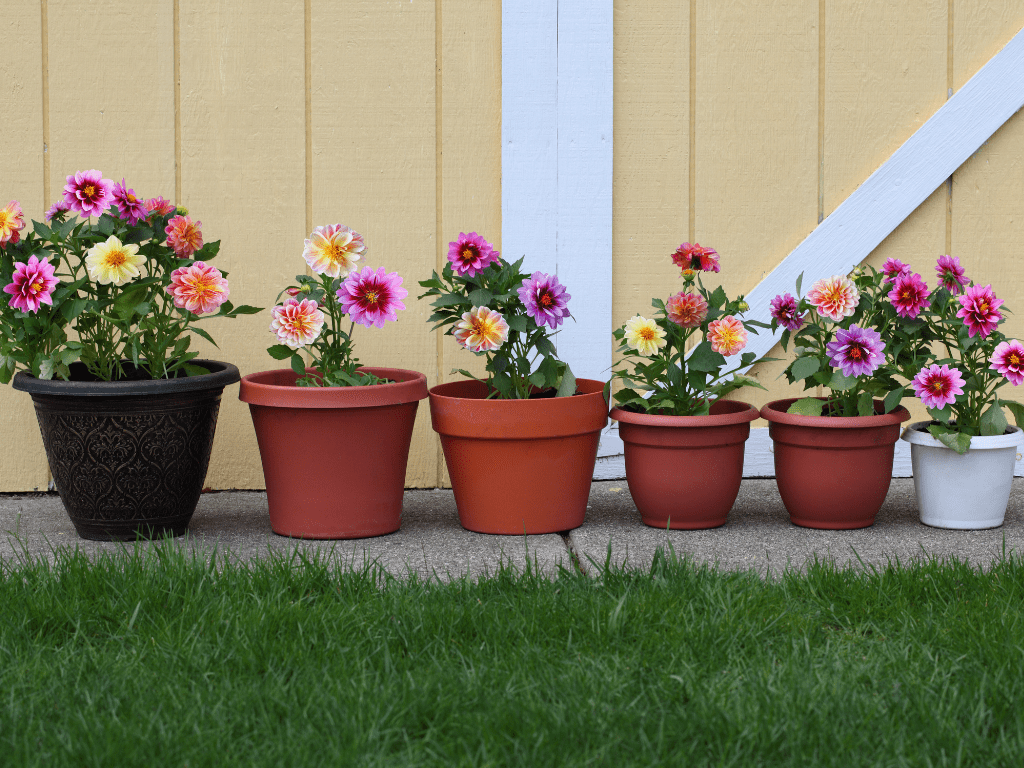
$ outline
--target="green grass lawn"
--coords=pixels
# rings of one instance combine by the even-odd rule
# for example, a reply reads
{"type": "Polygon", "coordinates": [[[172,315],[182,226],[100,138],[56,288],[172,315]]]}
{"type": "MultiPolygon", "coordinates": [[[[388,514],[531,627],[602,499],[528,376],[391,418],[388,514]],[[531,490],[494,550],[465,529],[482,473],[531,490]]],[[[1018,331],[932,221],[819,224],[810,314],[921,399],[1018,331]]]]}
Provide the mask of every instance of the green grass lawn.
{"type": "Polygon", "coordinates": [[[1021,765],[1024,750],[1024,563],[1008,558],[984,574],[958,563],[932,563],[863,574],[819,565],[765,582],[751,574],[725,574],[662,556],[645,572],[606,568],[598,579],[566,573],[552,580],[507,571],[477,582],[465,580],[446,585],[394,580],[374,570],[335,570],[327,560],[281,559],[241,564],[197,561],[164,544],[150,551],[130,549],[95,561],[63,552],[54,564],[0,564],[0,765],[97,766],[362,765],[873,765],[1021,765]]]}

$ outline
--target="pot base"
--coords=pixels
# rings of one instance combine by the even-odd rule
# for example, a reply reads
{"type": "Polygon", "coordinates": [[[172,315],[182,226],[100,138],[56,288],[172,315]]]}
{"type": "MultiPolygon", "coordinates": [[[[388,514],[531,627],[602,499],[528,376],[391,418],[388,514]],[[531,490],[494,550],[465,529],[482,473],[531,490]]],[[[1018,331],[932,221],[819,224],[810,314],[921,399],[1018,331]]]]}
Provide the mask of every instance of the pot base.
{"type": "Polygon", "coordinates": [[[125,541],[148,540],[170,537],[180,537],[186,533],[192,513],[183,518],[175,520],[134,521],[130,523],[99,523],[94,521],[71,518],[78,535],[83,539],[97,541],[125,541]]]}

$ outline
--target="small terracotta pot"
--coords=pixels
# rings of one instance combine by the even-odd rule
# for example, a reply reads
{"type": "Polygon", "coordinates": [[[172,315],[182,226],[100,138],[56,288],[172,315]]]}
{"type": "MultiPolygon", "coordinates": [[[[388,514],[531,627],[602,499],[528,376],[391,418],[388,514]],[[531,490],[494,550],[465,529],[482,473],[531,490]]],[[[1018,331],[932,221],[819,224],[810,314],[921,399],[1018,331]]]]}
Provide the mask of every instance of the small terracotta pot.
{"type": "Polygon", "coordinates": [[[433,427],[439,434],[463,528],[483,533],[515,535],[550,533],[569,530],[580,526],[584,519],[601,431],[607,422],[607,405],[603,394],[604,382],[578,378],[575,397],[516,400],[486,399],[487,390],[483,383],[467,379],[430,388],[430,407],[433,427]]]}
{"type": "Polygon", "coordinates": [[[760,415],[757,409],[744,402],[720,400],[711,405],[709,416],[672,416],[636,413],[613,407],[610,418],[620,421],[619,432],[624,444],[626,474],[629,490],[645,524],[662,529],[704,529],[724,525],[737,496],[742,479],[744,444],[749,435],[751,422],[760,415]]]}
{"type": "Polygon", "coordinates": [[[807,416],[785,412],[798,397],[770,402],[761,409],[760,415],[768,421],[773,445],[776,479],[780,494],[794,524],[817,529],[853,529],[871,526],[885,498],[891,481],[895,443],[899,439],[901,423],[911,418],[909,412],[901,405],[886,415],[882,401],[875,400],[875,415],[862,417],[807,416]]]}
{"type": "Polygon", "coordinates": [[[399,369],[367,367],[361,369],[393,383],[354,387],[295,387],[297,374],[290,369],[266,371],[242,376],[239,398],[249,404],[263,465],[272,530],[280,535],[307,539],[344,539],[376,536],[399,530],[406,469],[418,401],[427,396],[426,378],[423,373],[399,369]]]}

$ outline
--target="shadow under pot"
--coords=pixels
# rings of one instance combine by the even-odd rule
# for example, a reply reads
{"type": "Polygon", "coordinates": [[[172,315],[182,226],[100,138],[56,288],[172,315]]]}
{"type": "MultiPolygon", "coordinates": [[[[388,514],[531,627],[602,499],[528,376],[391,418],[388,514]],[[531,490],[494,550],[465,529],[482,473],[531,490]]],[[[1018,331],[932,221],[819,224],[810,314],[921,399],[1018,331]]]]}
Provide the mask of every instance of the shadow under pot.
{"type": "Polygon", "coordinates": [[[263,467],[272,530],[279,535],[307,539],[347,539],[371,537],[394,532],[400,528],[408,456],[419,401],[427,396],[426,376],[416,371],[363,366],[362,370],[389,381],[381,385],[341,387],[300,387],[295,384],[299,374],[288,368],[249,374],[242,378],[238,398],[249,404],[263,467]]]}
{"type": "Polygon", "coordinates": [[[575,396],[504,400],[487,397],[487,385],[470,379],[438,385],[430,389],[431,424],[439,434],[462,526],[474,532],[511,535],[552,533],[574,529],[583,524],[594,470],[601,431],[607,423],[608,411],[603,382],[578,378],[575,396]]]}
{"type": "Polygon", "coordinates": [[[786,413],[797,397],[769,402],[759,412],[769,423],[769,434],[772,439],[777,486],[792,523],[804,527],[822,529],[855,529],[871,526],[884,501],[891,482],[895,445],[900,435],[900,424],[911,417],[903,405],[886,414],[881,400],[875,400],[875,415],[854,417],[814,416],[786,413]]]}
{"type": "Polygon", "coordinates": [[[228,363],[196,359],[191,363],[209,370],[208,374],[159,380],[91,381],[84,364],[72,364],[70,381],[39,379],[22,371],[14,376],[13,388],[30,393],[33,400],[54,485],[80,537],[95,540],[131,540],[184,533],[198,503],[208,468],[223,388],[240,380],[238,368],[228,363]]]}
{"type": "Polygon", "coordinates": [[[639,413],[613,408],[610,416],[619,422],[619,434],[623,441],[627,484],[644,523],[651,527],[689,530],[713,528],[723,525],[738,495],[743,473],[744,444],[750,433],[750,422],[759,417],[758,409],[741,401],[720,400],[712,404],[709,415],[679,416],[639,413]]]}

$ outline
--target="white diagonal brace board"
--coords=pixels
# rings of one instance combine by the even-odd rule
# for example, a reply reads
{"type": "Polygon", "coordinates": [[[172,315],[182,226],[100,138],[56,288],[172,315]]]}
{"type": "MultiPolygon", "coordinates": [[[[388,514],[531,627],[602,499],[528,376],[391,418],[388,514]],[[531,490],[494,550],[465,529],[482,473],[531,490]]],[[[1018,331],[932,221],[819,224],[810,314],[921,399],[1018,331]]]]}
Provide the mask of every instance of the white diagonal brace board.
{"type": "MultiPolygon", "coordinates": [[[[847,274],[859,264],[1000,127],[1024,105],[1024,33],[1023,29],[958,91],[883,164],[746,296],[750,309],[743,317],[770,323],[769,303],[777,294],[794,291],[796,279],[802,272],[804,291],[817,279],[837,274],[847,274]]],[[[747,350],[761,356],[770,351],[781,335],[763,330],[756,336],[751,335],[747,350]]]]}

